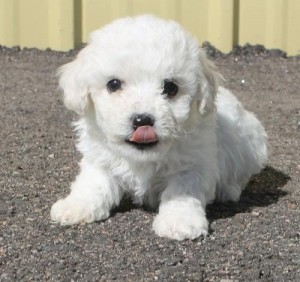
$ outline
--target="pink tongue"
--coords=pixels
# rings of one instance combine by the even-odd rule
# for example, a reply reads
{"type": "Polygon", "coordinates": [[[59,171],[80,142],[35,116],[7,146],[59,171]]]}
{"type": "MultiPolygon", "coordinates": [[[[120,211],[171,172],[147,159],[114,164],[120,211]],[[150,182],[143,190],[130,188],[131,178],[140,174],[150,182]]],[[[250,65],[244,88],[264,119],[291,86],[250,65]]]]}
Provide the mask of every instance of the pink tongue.
{"type": "Polygon", "coordinates": [[[138,143],[149,143],[157,141],[157,137],[155,131],[152,126],[139,126],[134,132],[132,136],[129,141],[135,142],[138,143]]]}

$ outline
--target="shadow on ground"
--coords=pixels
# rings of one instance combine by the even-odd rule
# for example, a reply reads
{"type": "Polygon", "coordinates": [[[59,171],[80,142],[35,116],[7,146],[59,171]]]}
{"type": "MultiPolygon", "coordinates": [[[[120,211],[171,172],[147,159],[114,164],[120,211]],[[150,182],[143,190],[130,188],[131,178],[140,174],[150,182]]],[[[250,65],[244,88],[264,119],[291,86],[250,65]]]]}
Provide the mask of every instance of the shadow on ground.
{"type": "MultiPolygon", "coordinates": [[[[286,196],[288,193],[281,189],[290,179],[290,177],[283,173],[269,166],[267,166],[261,173],[253,177],[243,192],[239,201],[237,202],[213,203],[207,206],[207,216],[210,222],[222,218],[232,217],[237,214],[251,211],[255,207],[262,207],[270,205],[277,202],[282,197],[286,196]]],[[[121,204],[112,211],[112,217],[119,213],[124,213],[140,207],[133,204],[129,196],[121,200],[121,204]]],[[[151,213],[154,211],[146,207],[142,208],[151,213]]]]}
{"type": "Polygon", "coordinates": [[[253,177],[243,192],[239,201],[237,202],[215,203],[212,204],[207,207],[207,215],[209,220],[212,221],[222,218],[226,218],[231,217],[239,213],[242,213],[250,211],[255,207],[263,207],[268,206],[272,204],[277,203],[280,198],[285,196],[289,193],[281,189],[290,180],[289,176],[273,168],[274,167],[267,166],[261,173],[253,177]]]}

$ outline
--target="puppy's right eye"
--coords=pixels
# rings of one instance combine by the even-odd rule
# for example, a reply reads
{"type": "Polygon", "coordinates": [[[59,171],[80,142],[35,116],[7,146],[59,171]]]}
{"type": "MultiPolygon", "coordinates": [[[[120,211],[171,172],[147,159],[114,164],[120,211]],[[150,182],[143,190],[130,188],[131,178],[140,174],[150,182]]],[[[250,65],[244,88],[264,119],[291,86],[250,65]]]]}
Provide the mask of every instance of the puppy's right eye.
{"type": "Polygon", "coordinates": [[[121,89],[122,85],[122,82],[118,79],[114,79],[110,80],[107,84],[107,88],[109,92],[115,92],[121,89]]]}

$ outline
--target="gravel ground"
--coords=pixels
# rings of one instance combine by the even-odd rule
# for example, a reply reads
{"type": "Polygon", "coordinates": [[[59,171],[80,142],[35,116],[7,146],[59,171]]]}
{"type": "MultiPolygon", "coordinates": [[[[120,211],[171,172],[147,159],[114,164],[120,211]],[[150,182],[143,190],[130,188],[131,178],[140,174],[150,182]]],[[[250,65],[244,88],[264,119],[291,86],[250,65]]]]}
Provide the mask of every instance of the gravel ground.
{"type": "Polygon", "coordinates": [[[62,281],[173,281],[256,281],[300,281],[300,253],[299,249],[300,229],[299,205],[300,151],[300,57],[287,57],[280,51],[267,51],[262,46],[237,48],[229,55],[224,55],[206,44],[209,53],[225,79],[225,85],[234,91],[248,109],[253,110],[262,121],[268,133],[270,155],[267,168],[250,182],[238,203],[214,204],[208,207],[207,212],[210,223],[210,233],[208,237],[190,241],[177,242],[157,237],[151,229],[154,213],[134,206],[125,200],[107,221],[64,228],[51,224],[49,215],[51,204],[68,193],[70,183],[77,174],[79,155],[75,150],[75,136],[70,123],[77,117],[65,109],[57,87],[56,68],[73,58],[77,52],[62,53],[50,51],[26,50],[0,48],[0,187],[1,191],[0,204],[0,281],[43,281],[47,280],[62,281]]]}

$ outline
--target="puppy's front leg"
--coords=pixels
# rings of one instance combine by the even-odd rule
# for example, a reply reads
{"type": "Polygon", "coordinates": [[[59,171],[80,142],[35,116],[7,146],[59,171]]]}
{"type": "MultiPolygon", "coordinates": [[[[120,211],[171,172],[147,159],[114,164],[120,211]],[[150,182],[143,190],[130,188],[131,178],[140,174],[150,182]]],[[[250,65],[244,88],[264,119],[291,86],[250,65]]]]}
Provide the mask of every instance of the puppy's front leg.
{"type": "Polygon", "coordinates": [[[177,174],[169,179],[167,187],[161,195],[161,201],[159,207],[159,213],[156,217],[153,223],[153,228],[157,235],[177,240],[190,239],[194,239],[202,235],[206,235],[208,231],[208,222],[205,213],[205,207],[207,203],[213,200],[215,189],[215,184],[214,180],[210,181],[206,178],[206,180],[198,171],[185,171],[177,174]]]}
{"type": "Polygon", "coordinates": [[[111,208],[119,204],[122,193],[118,187],[113,182],[106,172],[105,170],[93,166],[82,160],[81,165],[81,171],[71,186],[71,193],[64,199],[59,200],[51,207],[51,217],[52,221],[59,223],[62,225],[67,225],[76,224],[82,222],[91,222],[105,219],[109,217],[111,208]]]}

